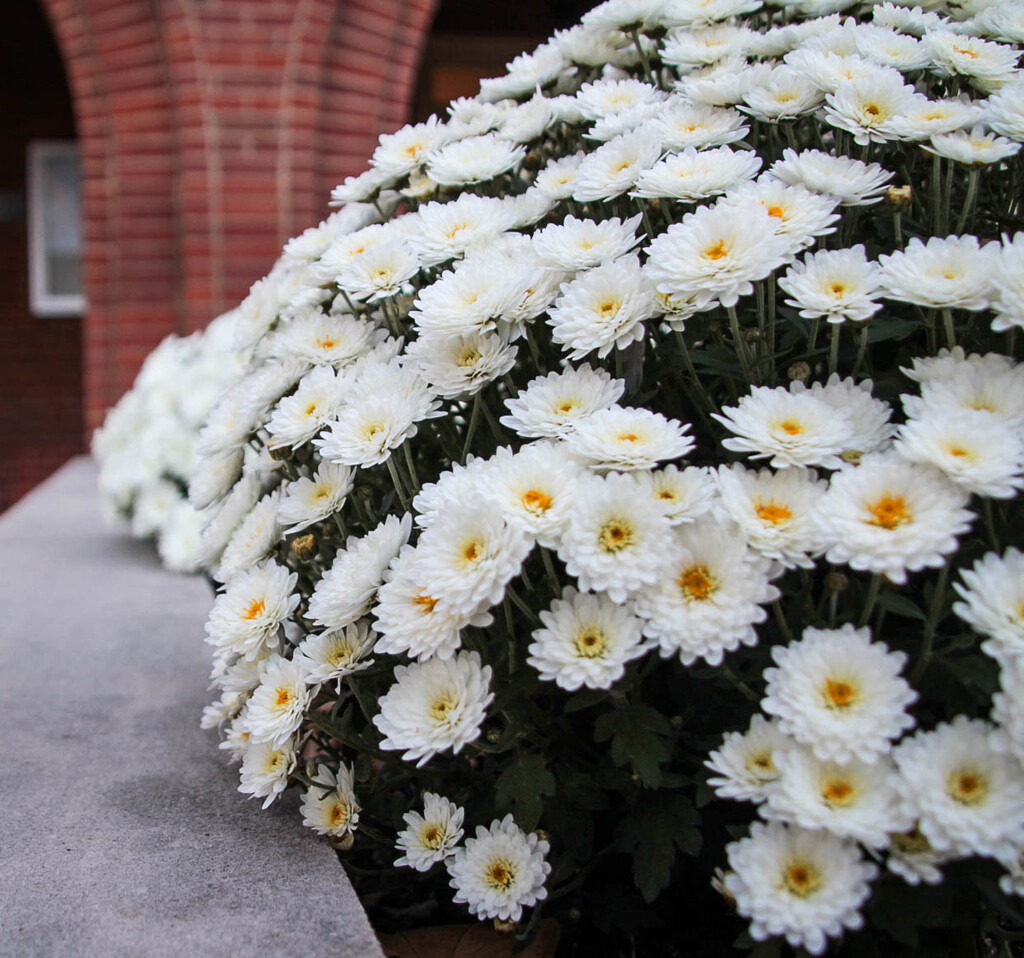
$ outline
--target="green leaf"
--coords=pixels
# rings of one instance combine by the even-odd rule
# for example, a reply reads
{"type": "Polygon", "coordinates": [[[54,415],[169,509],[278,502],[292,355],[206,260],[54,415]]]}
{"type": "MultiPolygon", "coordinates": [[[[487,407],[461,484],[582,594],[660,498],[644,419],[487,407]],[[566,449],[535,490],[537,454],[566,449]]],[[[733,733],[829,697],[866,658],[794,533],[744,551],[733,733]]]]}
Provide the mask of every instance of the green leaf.
{"type": "Polygon", "coordinates": [[[606,691],[598,689],[586,689],[575,694],[567,699],[563,707],[565,713],[571,713],[583,710],[607,700],[608,694],[606,691]]]}
{"type": "Polygon", "coordinates": [[[495,796],[496,806],[499,812],[511,812],[519,826],[527,833],[536,828],[543,810],[543,796],[556,794],[556,780],[547,768],[545,758],[538,754],[524,754],[516,757],[497,779],[495,796]]]}
{"type": "Polygon", "coordinates": [[[663,738],[672,734],[671,724],[661,713],[647,706],[637,704],[602,714],[595,723],[595,740],[600,742],[611,738],[611,756],[613,763],[619,766],[630,764],[645,786],[653,788],[660,786],[662,782],[660,766],[671,758],[671,745],[663,738]]]}
{"type": "Polygon", "coordinates": [[[905,596],[897,592],[888,591],[880,594],[876,603],[888,612],[905,617],[926,621],[927,617],[923,610],[915,603],[905,596]]]}
{"type": "Polygon", "coordinates": [[[633,856],[633,878],[645,901],[652,902],[669,883],[677,849],[692,855],[698,854],[701,845],[700,816],[687,797],[677,792],[642,792],[632,810],[620,823],[615,832],[616,848],[633,856]]]}

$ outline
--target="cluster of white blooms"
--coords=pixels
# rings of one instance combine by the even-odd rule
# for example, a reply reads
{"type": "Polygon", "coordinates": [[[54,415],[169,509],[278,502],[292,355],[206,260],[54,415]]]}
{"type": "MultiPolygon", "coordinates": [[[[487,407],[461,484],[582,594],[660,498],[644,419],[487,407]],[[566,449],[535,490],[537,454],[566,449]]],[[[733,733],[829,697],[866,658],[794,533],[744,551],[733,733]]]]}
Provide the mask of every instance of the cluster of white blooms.
{"type": "Polygon", "coordinates": [[[228,313],[211,322],[205,330],[187,337],[169,336],[148,356],[133,385],[109,411],[102,426],[92,435],[91,452],[99,467],[99,487],[103,509],[109,519],[128,519],[134,537],[155,539],[161,559],[167,568],[182,572],[194,572],[202,565],[200,543],[202,518],[186,497],[189,485],[200,466],[199,431],[221,394],[243,374],[246,357],[238,352],[233,343],[234,314],[228,313]]]}
{"type": "Polygon", "coordinates": [[[207,626],[219,699],[203,716],[241,767],[241,791],[271,803],[290,783],[304,785],[303,821],[342,849],[390,829],[402,867],[447,875],[455,899],[480,918],[514,921],[548,897],[547,878],[579,869],[552,823],[610,808],[625,820],[661,780],[650,765],[698,773],[675,749],[675,723],[717,717],[710,783],[720,798],[751,801],[765,820],[729,847],[723,888],[758,940],[777,934],[817,955],[846,929],[858,929],[873,881],[939,882],[944,861],[978,855],[1004,862],[1004,889],[1024,890],[1024,559],[1015,547],[963,559],[1024,487],[1024,370],[1013,358],[1014,337],[1024,324],[1024,236],[1003,230],[1019,213],[1024,76],[1017,66],[1022,31],[1018,0],[922,8],[883,3],[846,14],[847,3],[762,4],[761,0],[609,0],[436,118],[381,137],[367,171],[334,190],[335,214],[294,241],[236,312],[234,342],[250,367],[212,406],[196,443],[203,460],[188,473],[203,566],[222,584],[207,626]],[[976,633],[1001,670],[1001,690],[980,712],[921,728],[919,708],[943,617],[976,633]],[[586,779],[581,759],[636,772],[612,797],[580,806],[548,768],[586,779]],[[735,683],[762,707],[745,732],[723,731],[726,683],[735,683]],[[562,802],[560,817],[544,817],[548,795],[562,802]],[[945,616],[946,582],[961,598],[945,616]]]}

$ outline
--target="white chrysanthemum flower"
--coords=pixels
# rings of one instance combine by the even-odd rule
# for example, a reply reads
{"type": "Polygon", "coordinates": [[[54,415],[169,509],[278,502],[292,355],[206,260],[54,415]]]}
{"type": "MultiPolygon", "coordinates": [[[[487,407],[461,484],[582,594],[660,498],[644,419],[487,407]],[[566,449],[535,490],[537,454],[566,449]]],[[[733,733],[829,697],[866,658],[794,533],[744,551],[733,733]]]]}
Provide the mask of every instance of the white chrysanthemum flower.
{"type": "Polygon", "coordinates": [[[620,399],[625,389],[624,381],[612,378],[607,372],[585,363],[576,369],[570,367],[562,372],[553,372],[533,380],[516,396],[505,401],[509,414],[501,417],[500,422],[520,435],[529,438],[563,438],[574,430],[578,424],[599,410],[610,407],[620,399]]]}
{"type": "Polygon", "coordinates": [[[181,500],[171,510],[167,522],[160,533],[157,545],[158,553],[166,568],[172,571],[190,573],[198,571],[201,565],[201,533],[204,520],[202,514],[194,509],[188,502],[181,500]]]}
{"type": "Polygon", "coordinates": [[[753,178],[760,169],[762,160],[753,151],[734,150],[727,146],[698,150],[688,146],[681,151],[670,155],[639,176],[633,195],[643,197],[670,197],[689,202],[697,202],[724,192],[738,183],[753,178]]]}
{"type": "Polygon", "coordinates": [[[493,471],[493,459],[476,458],[470,453],[464,466],[454,461],[448,470],[441,472],[436,482],[424,484],[413,500],[412,506],[417,527],[426,529],[441,515],[461,507],[462,503],[476,495],[488,495],[493,471]]]}
{"type": "Polygon", "coordinates": [[[937,30],[929,33],[925,38],[933,69],[942,74],[964,76],[974,81],[984,90],[996,90],[1013,79],[1016,73],[1019,51],[1015,47],[956,33],[950,30],[937,30]]]}
{"type": "MultiPolygon", "coordinates": [[[[803,44],[785,55],[783,59],[785,64],[799,73],[825,93],[833,93],[844,84],[876,75],[880,69],[877,65],[853,51],[841,53],[824,49],[819,45],[803,44]]],[[[833,34],[840,34],[846,31],[838,30],[833,34]]]]}
{"type": "Polygon", "coordinates": [[[406,237],[399,235],[389,235],[357,256],[353,256],[337,270],[334,280],[352,300],[373,302],[393,296],[407,288],[407,282],[416,275],[420,265],[418,257],[406,237]]]}
{"type": "Polygon", "coordinates": [[[905,810],[919,820],[919,830],[938,851],[950,850],[960,854],[995,856],[1003,845],[1017,836],[1024,825],[1024,771],[1019,762],[1000,748],[996,729],[986,722],[960,715],[950,723],[941,723],[934,731],[919,732],[900,743],[892,753],[900,774],[899,789],[905,810]]]}
{"type": "Polygon", "coordinates": [[[953,584],[962,601],[953,603],[953,612],[987,639],[981,644],[984,651],[1001,659],[1024,654],[1024,553],[1010,546],[1001,556],[993,552],[987,553],[969,569],[960,570],[962,581],[953,584]]]}
{"type": "Polygon", "coordinates": [[[592,82],[584,83],[576,94],[576,104],[585,119],[597,120],[610,114],[623,113],[641,104],[661,103],[665,98],[665,93],[650,84],[637,79],[628,78],[615,80],[602,79],[592,82]]]}
{"type": "Polygon", "coordinates": [[[833,156],[818,150],[805,150],[799,153],[791,148],[783,151],[783,159],[776,162],[768,171],[770,175],[789,185],[802,185],[815,192],[827,194],[835,198],[842,206],[868,205],[877,202],[884,192],[893,174],[876,163],[869,164],[844,156],[833,156]]]}
{"type": "Polygon", "coordinates": [[[410,173],[423,163],[427,155],[441,147],[450,135],[446,126],[434,115],[424,122],[412,125],[408,124],[392,134],[382,134],[370,160],[370,165],[383,176],[393,180],[410,173]]]}
{"type": "Polygon", "coordinates": [[[259,682],[248,702],[246,710],[245,725],[252,742],[269,744],[279,749],[289,740],[300,725],[311,698],[301,658],[288,659],[278,654],[273,654],[260,665],[259,682]]]}
{"type": "Polygon", "coordinates": [[[1018,82],[1005,86],[988,98],[984,105],[984,122],[996,133],[1018,140],[1024,137],[1024,83],[1018,82]]]}
{"type": "Polygon", "coordinates": [[[274,409],[267,426],[270,437],[269,448],[294,447],[300,446],[316,435],[341,405],[343,394],[343,379],[338,376],[333,367],[324,365],[315,367],[304,376],[295,392],[281,399],[274,409]]]}
{"type": "Polygon", "coordinates": [[[280,628],[299,603],[299,595],[293,592],[298,575],[270,559],[237,576],[228,584],[225,592],[217,597],[205,627],[208,643],[215,646],[220,653],[236,653],[250,659],[261,658],[264,650],[275,646],[280,628]]]}
{"type": "Polygon", "coordinates": [[[919,417],[911,419],[900,427],[894,448],[907,461],[934,465],[959,486],[971,493],[992,498],[1013,498],[1024,485],[1024,444],[1014,429],[982,410],[925,406],[919,417]]]}
{"type": "Polygon", "coordinates": [[[439,415],[440,402],[429,387],[414,370],[401,366],[393,366],[375,379],[375,389],[365,387],[366,376],[360,386],[362,394],[352,395],[329,424],[321,437],[314,441],[322,457],[332,462],[365,467],[382,463],[407,439],[415,436],[422,421],[439,415]]]}
{"type": "Polygon", "coordinates": [[[549,41],[540,45],[531,53],[522,53],[506,64],[507,76],[481,80],[481,98],[488,101],[495,101],[510,97],[517,97],[548,84],[559,76],[568,66],[561,51],[556,43],[549,41]]]}
{"type": "Polygon", "coordinates": [[[451,659],[432,658],[425,662],[395,668],[395,683],[378,702],[381,711],[372,720],[383,737],[379,747],[385,750],[404,750],[402,759],[422,766],[438,752],[450,749],[456,754],[467,744],[477,739],[488,708],[494,697],[489,688],[492,672],[490,666],[481,666],[480,654],[461,652],[451,659]]]}
{"type": "Polygon", "coordinates": [[[762,714],[755,714],[746,732],[727,732],[719,749],[711,752],[704,763],[714,774],[707,781],[719,797],[759,803],[765,801],[777,785],[779,774],[777,763],[780,752],[793,746],[793,741],[780,730],[777,722],[767,720],[762,714]]]}
{"type": "Polygon", "coordinates": [[[201,537],[201,561],[203,566],[212,568],[216,565],[230,537],[241,521],[257,503],[261,490],[261,481],[259,477],[243,471],[243,475],[226,496],[204,512],[206,522],[201,537]]]}
{"type": "Polygon", "coordinates": [[[991,297],[992,280],[998,264],[998,244],[981,245],[974,235],[932,237],[925,243],[915,236],[903,250],[879,257],[880,279],[886,297],[933,308],[957,308],[977,311],[987,308],[991,297]]]}
{"type": "Polygon", "coordinates": [[[582,687],[608,689],[625,674],[626,663],[646,653],[649,646],[643,642],[642,623],[625,608],[615,604],[605,596],[580,593],[572,587],[566,587],[560,599],[553,600],[550,610],[539,612],[543,626],[532,633],[527,663],[537,669],[542,680],[553,681],[566,691],[575,691],[582,687]]]}
{"type": "Polygon", "coordinates": [[[1020,2],[994,2],[976,13],[972,23],[990,37],[1002,41],[1019,45],[1024,44],[1024,10],[1020,2]]]}
{"type": "Polygon", "coordinates": [[[603,477],[587,475],[577,486],[577,498],[557,551],[570,575],[576,576],[581,590],[597,592],[606,591],[613,601],[621,603],[632,593],[657,581],[672,543],[671,527],[653,500],[642,494],[642,486],[629,474],[611,473],[603,477]]]}
{"type": "Polygon", "coordinates": [[[716,299],[726,306],[734,306],[740,297],[753,293],[753,282],[763,278],[789,258],[791,247],[788,239],[777,234],[773,219],[766,211],[753,207],[741,210],[726,204],[702,207],[685,215],[681,223],[673,225],[649,244],[645,271],[660,293],[694,295],[698,307],[716,299]]]}
{"type": "Polygon", "coordinates": [[[827,95],[824,116],[829,125],[851,132],[855,142],[862,145],[874,142],[882,142],[899,138],[892,122],[907,110],[915,100],[916,95],[913,86],[905,83],[903,77],[896,71],[881,67],[874,76],[854,80],[838,87],[836,91],[827,95]]]}
{"type": "Polygon", "coordinates": [[[499,132],[504,140],[517,144],[527,144],[543,135],[555,123],[555,112],[550,99],[537,92],[530,100],[520,104],[502,119],[499,132]]]}
{"type": "Polygon", "coordinates": [[[943,876],[940,866],[959,857],[955,852],[935,850],[916,824],[911,829],[891,835],[886,858],[886,866],[890,872],[899,876],[910,885],[916,886],[923,883],[934,885],[942,882],[943,876]]]}
{"type": "Polygon", "coordinates": [[[500,508],[507,522],[520,525],[543,546],[556,549],[569,517],[576,495],[578,481],[582,473],[581,467],[570,455],[565,445],[541,441],[525,445],[514,454],[507,448],[499,449],[491,461],[488,486],[488,493],[500,508]]]}
{"type": "Polygon", "coordinates": [[[642,219],[641,213],[624,221],[616,217],[599,221],[581,220],[570,214],[561,224],[551,224],[536,232],[532,238],[534,250],[544,265],[551,269],[570,271],[591,268],[624,256],[640,242],[635,232],[642,219]]]}
{"type": "Polygon", "coordinates": [[[440,397],[448,399],[472,396],[492,382],[512,369],[516,362],[517,347],[507,342],[506,337],[495,332],[485,333],[473,331],[464,334],[450,337],[423,335],[408,347],[405,354],[415,365],[417,372],[440,397]]]}
{"type": "Polygon", "coordinates": [[[596,350],[602,359],[614,348],[620,350],[643,338],[646,331],[642,322],[659,312],[654,290],[641,269],[637,255],[631,254],[580,273],[576,279],[561,286],[561,295],[547,314],[553,340],[564,347],[570,359],[577,360],[596,350]]]}
{"type": "Polygon", "coordinates": [[[757,460],[771,457],[770,464],[777,469],[799,466],[819,466],[835,469],[843,465],[839,455],[849,446],[853,431],[851,419],[843,410],[835,408],[811,390],[794,390],[783,387],[755,387],[734,407],[723,407],[722,413],[712,415],[736,437],[723,440],[721,445],[730,450],[747,453],[757,460]]]}
{"type": "Polygon", "coordinates": [[[345,365],[367,352],[383,335],[381,330],[371,322],[348,315],[328,314],[318,309],[303,317],[294,319],[280,328],[270,342],[270,354],[286,361],[297,360],[306,365],[331,365],[338,367],[345,365]]]}
{"type": "Polygon", "coordinates": [[[887,0],[872,7],[871,16],[874,24],[914,36],[921,37],[930,30],[940,25],[942,18],[930,9],[926,11],[924,7],[932,7],[930,0],[922,5],[910,6],[887,0]]]}
{"type": "Polygon", "coordinates": [[[661,22],[668,26],[688,26],[714,23],[757,10],[762,6],[761,0],[669,0],[660,15],[661,22]]]}
{"type": "Polygon", "coordinates": [[[410,867],[420,872],[426,872],[435,864],[443,861],[455,853],[457,846],[463,835],[464,810],[447,799],[435,793],[427,792],[423,794],[424,810],[422,814],[415,812],[406,812],[403,817],[407,827],[398,833],[396,846],[404,854],[395,860],[395,865],[410,867]]]}
{"type": "Polygon", "coordinates": [[[930,58],[926,46],[917,38],[885,27],[864,25],[858,32],[857,42],[860,54],[875,63],[907,72],[922,69],[928,65],[930,58]]]}
{"type": "Polygon", "coordinates": [[[243,460],[243,450],[238,449],[228,452],[202,457],[189,480],[188,501],[195,510],[203,510],[228,494],[240,478],[243,460]]]}
{"type": "Polygon", "coordinates": [[[342,184],[338,184],[331,190],[329,206],[343,206],[368,200],[377,195],[382,188],[391,182],[393,178],[374,168],[370,168],[355,176],[347,176],[342,184]]]}
{"type": "Polygon", "coordinates": [[[335,680],[339,691],[343,677],[367,668],[373,664],[373,659],[368,657],[377,638],[365,620],[349,625],[306,637],[295,651],[295,661],[301,660],[307,684],[312,686],[335,680]]]}
{"type": "Polygon", "coordinates": [[[947,99],[931,100],[919,95],[908,106],[901,115],[892,119],[891,124],[892,130],[900,139],[917,141],[952,133],[975,124],[982,118],[982,108],[976,104],[963,99],[947,99]]]}
{"type": "Polygon", "coordinates": [[[972,129],[932,136],[930,144],[923,147],[928,151],[965,165],[983,165],[997,163],[1017,154],[1021,148],[1021,144],[989,132],[979,125],[972,129]]]}
{"type": "Polygon", "coordinates": [[[489,829],[479,825],[474,836],[445,863],[451,877],[450,886],[455,889],[454,902],[468,904],[470,913],[481,919],[495,918],[504,921],[519,921],[523,908],[531,906],[548,897],[544,882],[552,868],[545,859],[550,845],[535,834],[526,835],[515,823],[510,813],[501,821],[493,821],[489,829]]]}
{"type": "Polygon", "coordinates": [[[914,823],[899,807],[898,794],[892,784],[894,767],[888,758],[869,764],[855,760],[845,763],[822,760],[806,749],[797,746],[781,751],[776,758],[779,774],[778,781],[760,810],[765,819],[800,825],[804,828],[824,829],[839,838],[855,840],[870,848],[882,848],[888,845],[891,833],[906,830],[914,823]]]}
{"type": "Polygon", "coordinates": [[[277,517],[286,534],[292,534],[300,531],[340,510],[353,486],[352,470],[347,466],[322,461],[313,478],[302,477],[284,487],[284,492],[277,506],[277,517]]]}
{"type": "Polygon", "coordinates": [[[742,183],[735,187],[720,200],[719,204],[732,206],[741,211],[749,210],[752,204],[758,203],[768,215],[775,232],[788,240],[792,251],[797,251],[813,243],[815,238],[835,232],[839,216],[835,211],[839,201],[830,195],[816,193],[799,185],[788,185],[766,174],[754,181],[742,183]]]}
{"type": "Polygon", "coordinates": [[[459,508],[444,512],[423,532],[417,544],[423,588],[428,594],[440,598],[453,609],[468,615],[501,601],[507,584],[516,575],[533,546],[533,539],[520,525],[508,523],[488,499],[461,503],[459,508]]]}
{"type": "Polygon", "coordinates": [[[596,412],[578,424],[575,431],[566,437],[566,443],[572,454],[594,469],[623,471],[651,469],[665,461],[679,458],[689,453],[694,445],[693,439],[685,434],[690,427],[644,408],[621,407],[617,405],[596,412]]]}
{"type": "Polygon", "coordinates": [[[525,147],[507,140],[496,133],[487,133],[450,142],[428,155],[426,161],[426,171],[428,176],[437,183],[448,186],[457,186],[491,180],[510,169],[521,161],[526,152],[525,147]]]}
{"type": "Polygon", "coordinates": [[[754,823],[749,836],[726,847],[730,870],[725,879],[725,887],[735,900],[738,913],[751,919],[750,934],[755,941],[762,941],[773,935],[784,935],[790,944],[818,955],[825,951],[829,937],[839,937],[845,928],[859,929],[864,921],[859,910],[870,895],[869,882],[877,875],[877,866],[862,860],[856,845],[823,833],[775,823],[754,823]]]}
{"type": "Polygon", "coordinates": [[[641,173],[651,168],[661,158],[662,148],[659,133],[650,127],[642,127],[636,130],[613,138],[588,155],[581,164],[575,179],[573,198],[579,202],[610,199],[632,190],[641,173]]]}
{"type": "Polygon", "coordinates": [[[802,262],[791,264],[785,275],[778,280],[779,287],[790,295],[785,302],[799,310],[799,314],[807,319],[824,318],[830,323],[840,323],[846,320],[860,322],[872,317],[882,306],[875,299],[881,292],[877,265],[867,260],[863,243],[848,249],[826,250],[806,255],[802,262]]]}
{"type": "Polygon", "coordinates": [[[753,32],[748,28],[722,24],[702,29],[681,29],[671,30],[662,42],[661,61],[681,68],[680,72],[711,65],[726,58],[745,55],[753,32]]]}
{"type": "Polygon", "coordinates": [[[858,461],[859,456],[888,448],[896,428],[891,422],[892,408],[887,402],[874,398],[872,394],[873,380],[867,379],[856,382],[850,377],[841,380],[838,373],[833,373],[825,383],[814,383],[809,386],[799,381],[792,381],[789,388],[795,395],[809,394],[831,406],[837,413],[849,416],[851,424],[851,436],[843,452],[843,458],[852,461],[858,461]]]}
{"type": "Polygon", "coordinates": [[[534,181],[534,187],[553,200],[563,200],[571,197],[575,184],[577,171],[586,154],[581,151],[574,154],[550,160],[545,167],[538,172],[534,181]]]}
{"type": "Polygon", "coordinates": [[[599,31],[621,30],[636,27],[642,30],[652,29],[661,23],[662,12],[668,0],[606,0],[583,14],[580,23],[584,28],[599,31]]]}
{"type": "Polygon", "coordinates": [[[719,496],[716,506],[720,513],[737,524],[754,550],[789,567],[813,568],[813,557],[825,549],[817,524],[816,509],[827,488],[827,482],[818,478],[812,471],[798,468],[773,472],[765,468],[755,472],[735,463],[732,467],[720,466],[716,474],[719,496]]]}
{"type": "Polygon", "coordinates": [[[994,293],[992,307],[996,315],[991,324],[993,331],[1002,332],[1015,327],[1024,328],[1024,232],[1019,232],[1011,238],[1004,237],[993,281],[994,293]]]}
{"type": "Polygon", "coordinates": [[[210,411],[203,426],[199,431],[196,450],[200,456],[208,456],[235,451],[244,445],[253,426],[252,417],[247,406],[247,393],[250,386],[244,379],[227,390],[210,411]]]}
{"type": "Polygon", "coordinates": [[[795,118],[816,110],[824,100],[821,89],[810,80],[790,67],[783,64],[772,69],[761,84],[748,88],[743,95],[744,104],[738,108],[762,121],[776,122],[795,118]]]}
{"type": "Polygon", "coordinates": [[[778,718],[781,730],[806,745],[823,761],[847,762],[855,759],[874,764],[891,749],[891,742],[915,724],[906,709],[917,700],[917,695],[899,674],[906,662],[906,654],[890,651],[885,643],[871,641],[870,630],[847,624],[838,630],[805,629],[801,640],[782,646],[774,646],[771,651],[776,666],[765,670],[766,692],[761,708],[778,718]]]}
{"type": "Polygon", "coordinates": [[[734,56],[719,60],[711,66],[688,74],[675,83],[675,89],[685,100],[701,106],[722,107],[733,107],[740,103],[745,92],[756,85],[769,75],[772,68],[768,63],[749,64],[744,56],[734,56]]]}
{"type": "Polygon", "coordinates": [[[958,545],[957,537],[968,529],[975,515],[965,508],[969,495],[932,467],[910,463],[893,453],[875,453],[864,457],[859,466],[842,470],[832,476],[830,487],[821,503],[819,518],[823,535],[831,542],[827,555],[828,562],[848,565],[855,569],[884,575],[896,584],[905,584],[908,572],[941,567],[958,545]]]}
{"type": "Polygon", "coordinates": [[[317,582],[310,600],[306,618],[327,629],[337,629],[354,622],[367,611],[382,580],[384,571],[409,539],[412,524],[411,517],[407,514],[401,517],[390,516],[363,537],[349,537],[343,550],[339,551],[332,565],[317,582]]]}
{"type": "Polygon", "coordinates": [[[300,809],[303,817],[303,824],[322,835],[328,835],[335,839],[342,839],[352,834],[357,828],[360,809],[354,793],[352,770],[341,762],[336,773],[327,764],[319,764],[311,785],[306,790],[303,796],[300,809]]]}
{"type": "Polygon", "coordinates": [[[512,226],[514,213],[501,199],[481,196],[467,192],[449,202],[434,202],[423,205],[416,211],[413,230],[409,238],[424,267],[434,266],[464,255],[468,249],[485,244],[512,226]]]}
{"type": "Polygon", "coordinates": [[[706,469],[699,467],[687,467],[681,470],[671,464],[657,470],[634,473],[635,477],[667,521],[672,525],[692,522],[709,511],[716,494],[716,489],[706,469]]]}
{"type": "Polygon", "coordinates": [[[295,769],[297,758],[292,742],[287,742],[278,748],[268,743],[247,743],[244,748],[240,773],[239,791],[252,797],[264,798],[263,809],[269,807],[285,789],[291,772],[295,769]]]}
{"type": "Polygon", "coordinates": [[[929,408],[961,408],[984,412],[1017,430],[1024,428],[1024,366],[1016,365],[1010,357],[997,353],[965,355],[962,348],[942,350],[937,357],[925,359],[915,358],[912,369],[901,369],[906,375],[921,382],[921,396],[901,395],[905,412],[910,417],[920,416],[929,408]]]}
{"type": "Polygon", "coordinates": [[[743,139],[749,131],[743,116],[735,110],[681,101],[673,98],[651,122],[662,140],[663,150],[685,150],[688,146],[698,150],[726,145],[743,139]]]}
{"type": "Polygon", "coordinates": [[[468,626],[487,627],[492,621],[490,614],[477,608],[469,609],[452,603],[442,596],[430,593],[424,585],[423,562],[419,551],[410,548],[402,552],[385,575],[386,581],[381,585],[373,611],[375,627],[380,634],[374,651],[395,655],[405,655],[420,661],[434,657],[446,660],[452,658],[461,647],[461,630],[468,626]]]}
{"type": "Polygon", "coordinates": [[[770,584],[772,563],[750,551],[744,538],[708,517],[690,524],[674,527],[672,548],[661,553],[656,582],[635,593],[634,608],[644,620],[644,634],[658,643],[663,658],[677,654],[684,665],[690,665],[701,658],[713,665],[721,664],[725,652],[734,651],[742,645],[753,646],[758,640],[754,626],[768,618],[763,606],[779,598],[779,590],[770,584]]]}

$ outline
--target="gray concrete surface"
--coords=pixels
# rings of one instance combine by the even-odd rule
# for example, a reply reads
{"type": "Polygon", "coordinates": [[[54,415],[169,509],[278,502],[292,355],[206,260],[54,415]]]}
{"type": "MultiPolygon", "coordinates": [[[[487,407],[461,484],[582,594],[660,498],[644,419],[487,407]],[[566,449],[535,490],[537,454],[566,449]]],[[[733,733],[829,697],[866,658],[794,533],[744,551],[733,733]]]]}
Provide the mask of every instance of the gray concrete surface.
{"type": "Polygon", "coordinates": [[[6,958],[162,958],[381,956],[366,917],[333,851],[302,825],[294,796],[266,810],[237,792],[237,771],[217,748],[214,734],[198,729],[211,661],[202,630],[212,599],[204,581],[163,572],[150,546],[104,527],[97,507],[94,464],[78,458],[0,518],[0,954],[6,958]]]}

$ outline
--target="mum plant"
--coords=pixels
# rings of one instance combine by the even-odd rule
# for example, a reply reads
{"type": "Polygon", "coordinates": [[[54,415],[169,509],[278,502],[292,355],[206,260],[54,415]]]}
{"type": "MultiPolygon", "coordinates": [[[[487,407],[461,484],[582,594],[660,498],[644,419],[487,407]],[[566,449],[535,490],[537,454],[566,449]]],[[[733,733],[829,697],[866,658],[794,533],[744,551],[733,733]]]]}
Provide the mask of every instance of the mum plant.
{"type": "Polygon", "coordinates": [[[459,906],[528,940],[542,914],[559,917],[568,947],[626,955],[629,940],[656,940],[653,953],[721,954],[730,941],[768,956],[787,944],[817,955],[838,938],[854,954],[927,954],[1005,945],[1024,885],[1024,572],[1018,490],[1024,482],[1024,371],[1015,362],[1016,331],[1024,322],[1024,234],[1021,228],[1024,8],[1019,1],[860,6],[840,0],[609,0],[436,118],[382,137],[366,172],[334,190],[338,213],[297,239],[239,309],[236,346],[253,354],[250,370],[210,414],[192,500],[208,508],[203,550],[221,588],[207,626],[219,696],[204,718],[241,766],[241,791],[271,805],[291,785],[301,790],[303,822],[335,843],[377,913],[398,920],[459,906]]]}

